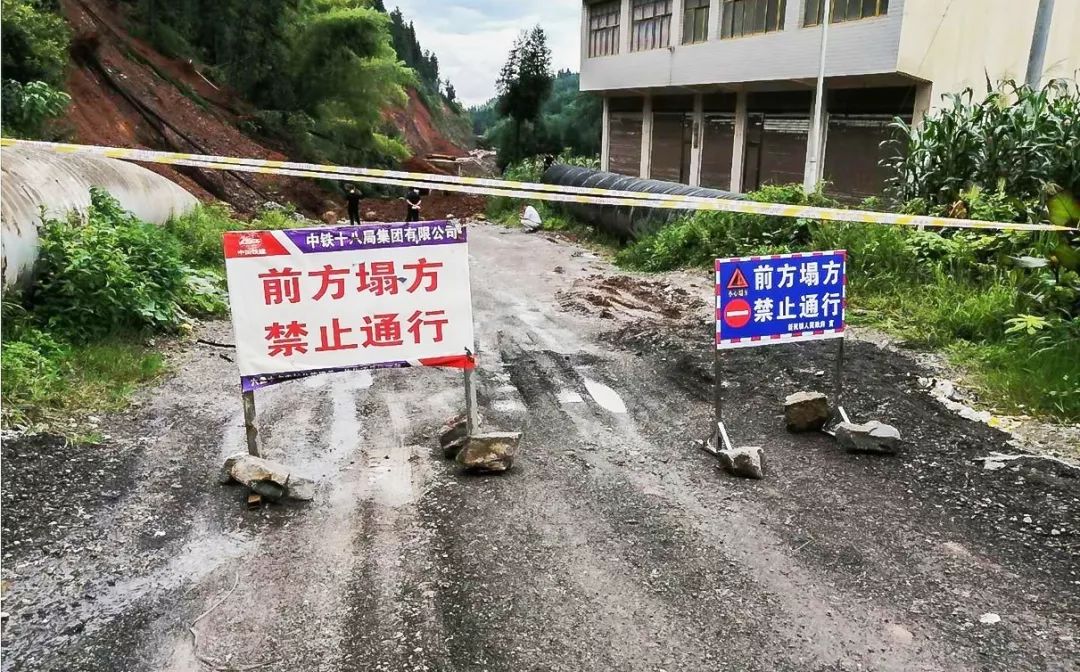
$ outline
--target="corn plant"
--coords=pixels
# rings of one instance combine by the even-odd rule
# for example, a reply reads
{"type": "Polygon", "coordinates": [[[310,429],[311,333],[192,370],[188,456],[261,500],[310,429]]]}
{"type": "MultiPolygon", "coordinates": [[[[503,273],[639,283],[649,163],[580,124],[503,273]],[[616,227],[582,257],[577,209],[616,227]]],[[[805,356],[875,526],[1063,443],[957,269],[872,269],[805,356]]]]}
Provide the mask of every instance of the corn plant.
{"type": "Polygon", "coordinates": [[[1056,80],[1037,91],[1008,80],[977,103],[971,89],[945,97],[948,103],[916,127],[897,119],[892,125],[896,139],[889,141],[895,154],[884,162],[894,174],[888,186],[892,196],[902,202],[920,198],[931,205],[949,205],[961,199],[964,192],[975,187],[987,192],[1005,193],[1011,198],[1027,201],[1040,200],[1047,185],[1053,184],[1073,193],[1080,193],[1080,86],[1074,81],[1056,80]]]}

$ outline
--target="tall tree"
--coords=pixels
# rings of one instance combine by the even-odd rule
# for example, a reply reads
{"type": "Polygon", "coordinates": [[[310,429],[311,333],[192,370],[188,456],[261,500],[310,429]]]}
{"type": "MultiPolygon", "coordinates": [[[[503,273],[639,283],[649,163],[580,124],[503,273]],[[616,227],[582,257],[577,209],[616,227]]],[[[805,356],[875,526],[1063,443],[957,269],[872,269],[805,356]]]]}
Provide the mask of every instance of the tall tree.
{"type": "Polygon", "coordinates": [[[404,85],[416,86],[416,79],[396,56],[391,25],[396,20],[404,26],[400,13],[388,15],[381,1],[366,0],[128,0],[136,4],[153,40],[166,50],[188,57],[197,57],[216,68],[227,83],[256,106],[259,122],[264,132],[283,137],[314,158],[324,157],[340,162],[379,161],[404,154],[405,148],[384,135],[383,108],[405,102],[404,85]]]}
{"type": "Polygon", "coordinates": [[[367,7],[349,7],[343,3],[337,8],[305,16],[296,26],[290,59],[292,81],[299,109],[318,122],[314,130],[318,137],[330,143],[362,151],[347,158],[354,160],[362,159],[365,146],[378,145],[382,118],[382,108],[385,103],[405,104],[403,85],[416,85],[412,74],[398,60],[390,43],[387,15],[367,7]]]}
{"type": "Polygon", "coordinates": [[[538,149],[540,138],[539,120],[544,102],[551,93],[553,78],[551,67],[551,53],[544,30],[538,25],[527,32],[523,31],[516,40],[500,73],[497,83],[499,99],[497,108],[500,116],[508,119],[512,128],[512,138],[500,144],[500,159],[504,164],[516,161],[538,149]]]}
{"type": "MultiPolygon", "coordinates": [[[[411,68],[416,71],[420,84],[428,91],[433,94],[437,94],[439,90],[439,71],[438,60],[434,53],[423,49],[416,36],[415,26],[410,20],[408,23],[398,7],[387,14],[390,18],[389,27],[393,46],[398,58],[411,68]]],[[[371,6],[377,10],[382,2],[377,2],[371,6]]]]}
{"type": "Polygon", "coordinates": [[[540,117],[542,105],[551,93],[553,81],[551,66],[551,53],[545,33],[538,24],[530,32],[524,42],[520,59],[518,79],[519,93],[518,100],[520,120],[535,121],[540,117]]]}

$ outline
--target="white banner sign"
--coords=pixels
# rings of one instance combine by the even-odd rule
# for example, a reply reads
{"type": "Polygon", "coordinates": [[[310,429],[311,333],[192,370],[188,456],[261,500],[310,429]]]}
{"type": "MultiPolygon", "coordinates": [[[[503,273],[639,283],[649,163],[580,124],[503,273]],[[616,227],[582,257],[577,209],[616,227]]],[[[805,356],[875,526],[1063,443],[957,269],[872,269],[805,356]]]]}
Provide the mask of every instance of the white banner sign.
{"type": "Polygon", "coordinates": [[[474,344],[466,228],[454,222],[438,221],[267,231],[226,232],[224,240],[228,285],[242,385],[245,391],[320,372],[365,368],[420,366],[447,366],[471,369],[474,344]]]}

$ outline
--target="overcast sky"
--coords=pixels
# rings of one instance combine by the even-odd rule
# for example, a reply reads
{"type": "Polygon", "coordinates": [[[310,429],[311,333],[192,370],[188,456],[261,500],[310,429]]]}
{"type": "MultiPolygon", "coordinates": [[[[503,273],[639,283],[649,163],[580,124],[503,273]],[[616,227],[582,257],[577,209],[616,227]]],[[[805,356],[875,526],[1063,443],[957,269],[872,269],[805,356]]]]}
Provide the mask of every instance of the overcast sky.
{"type": "Polygon", "coordinates": [[[579,32],[581,0],[383,0],[387,8],[400,7],[406,18],[414,23],[419,42],[423,48],[434,52],[439,60],[440,76],[451,81],[464,104],[471,105],[482,103],[494,95],[496,77],[518,32],[539,23],[546,31],[552,52],[553,69],[568,68],[578,72],[580,59],[579,32]]]}

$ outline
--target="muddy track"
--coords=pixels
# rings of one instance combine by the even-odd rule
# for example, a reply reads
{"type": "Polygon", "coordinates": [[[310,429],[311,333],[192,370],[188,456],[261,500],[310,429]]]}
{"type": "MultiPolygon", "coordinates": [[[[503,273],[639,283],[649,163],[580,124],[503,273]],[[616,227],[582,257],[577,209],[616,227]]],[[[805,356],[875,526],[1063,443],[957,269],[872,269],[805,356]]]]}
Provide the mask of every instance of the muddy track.
{"type": "MultiPolygon", "coordinates": [[[[497,477],[469,477],[441,459],[431,439],[439,423],[461,406],[459,374],[438,369],[334,375],[269,389],[258,398],[266,452],[319,478],[321,489],[311,505],[246,509],[240,491],[214,481],[222,457],[244,447],[234,368],[208,347],[194,346],[176,355],[176,375],[142,397],[140,407],[104,421],[107,445],[57,451],[57,464],[70,459],[71,475],[33,457],[48,441],[20,439],[4,441],[4,508],[41,506],[42,515],[5,515],[5,538],[23,542],[4,549],[4,670],[201,670],[200,655],[227,669],[265,663],[265,670],[880,670],[1070,670],[1080,656],[1079,480],[1065,467],[1033,460],[988,472],[972,459],[1006,447],[1002,433],[951,415],[917,387],[919,372],[909,359],[865,343],[849,343],[848,411],[895,424],[906,438],[902,454],[886,459],[844,454],[825,435],[793,436],[782,430],[779,401],[797,388],[829,386],[832,352],[828,342],[740,351],[726,359],[726,397],[738,443],[764,445],[771,469],[765,482],[733,480],[693,443],[709,425],[708,284],[704,277],[616,278],[606,263],[544,238],[478,226],[471,245],[480,358],[480,399],[487,426],[523,429],[523,454],[513,472],[497,477]],[[191,620],[225,598],[200,624],[197,652],[187,629],[191,620]],[[606,318],[586,294],[614,297],[606,318]],[[44,502],[86,501],[83,515],[44,502]],[[79,532],[48,536],[51,522],[79,532]],[[1000,615],[1000,624],[980,623],[986,612],[1000,615]]],[[[227,325],[211,324],[204,337],[228,342],[227,325]]]]}

